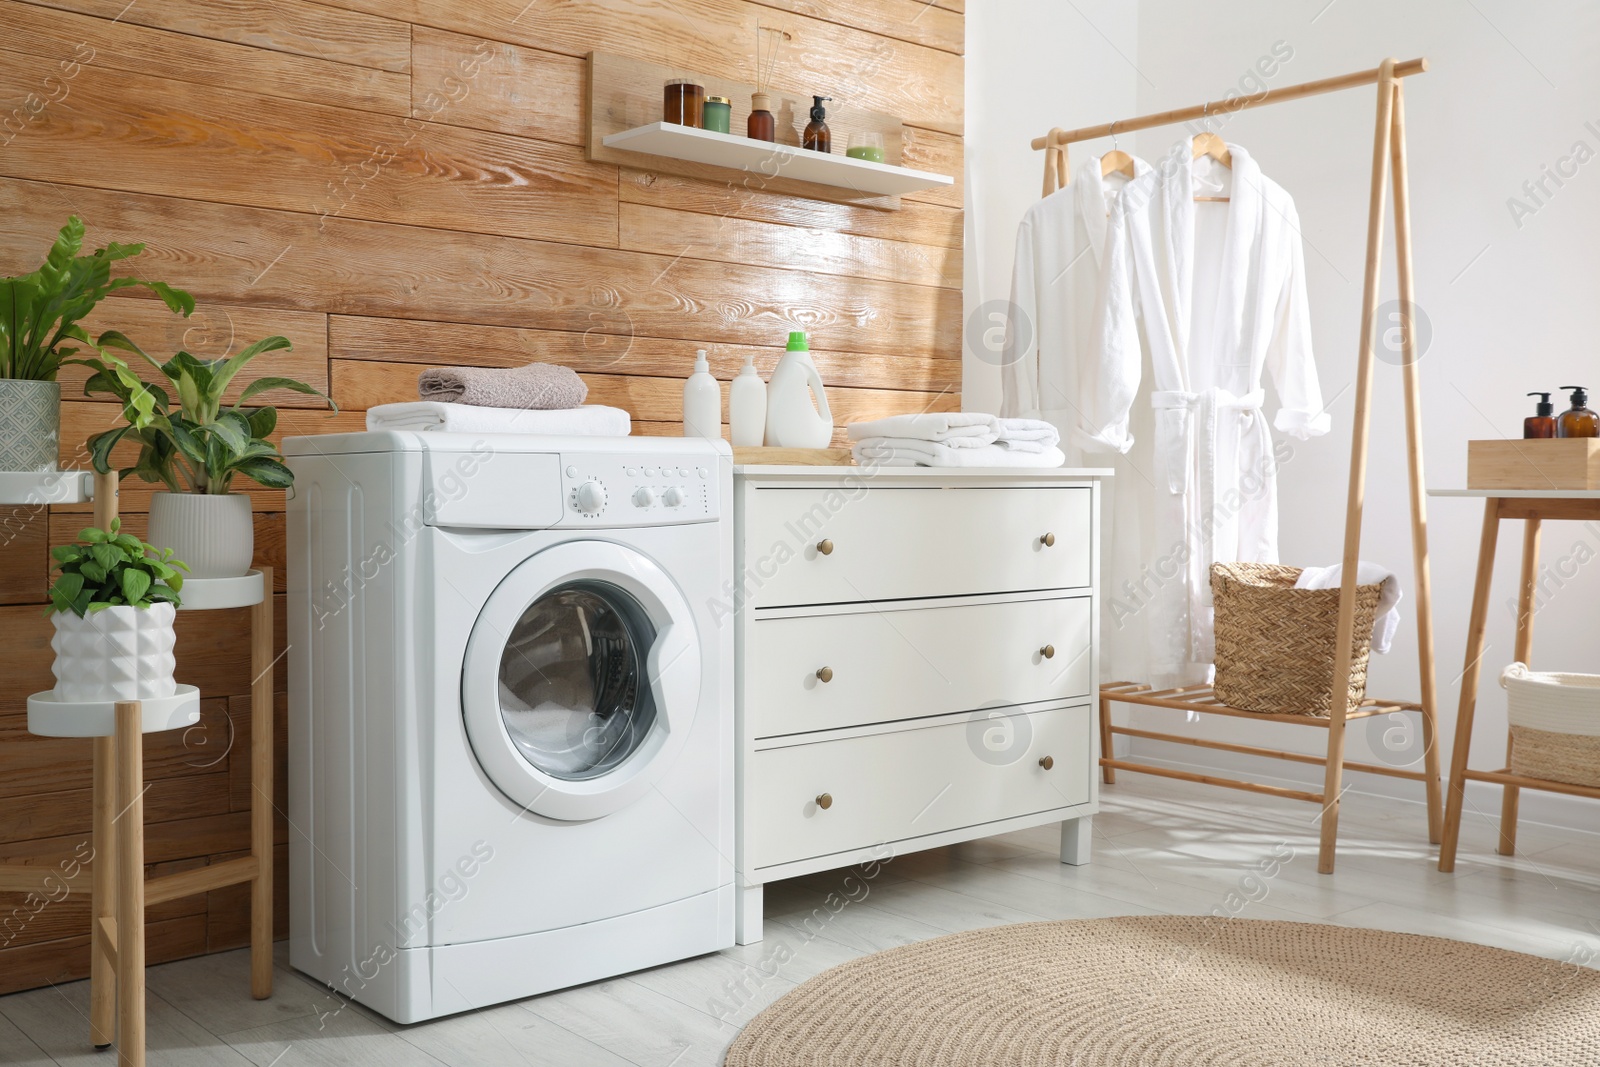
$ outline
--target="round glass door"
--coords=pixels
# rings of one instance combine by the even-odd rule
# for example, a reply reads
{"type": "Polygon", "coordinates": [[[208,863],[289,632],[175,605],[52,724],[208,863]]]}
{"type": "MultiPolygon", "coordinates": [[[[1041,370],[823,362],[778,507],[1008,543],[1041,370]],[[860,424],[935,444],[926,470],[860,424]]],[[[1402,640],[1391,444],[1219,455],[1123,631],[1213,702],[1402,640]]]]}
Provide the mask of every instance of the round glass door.
{"type": "Polygon", "coordinates": [[[702,667],[693,612],[668,574],[640,552],[611,542],[575,541],[552,546],[524,560],[489,594],[469,636],[462,666],[462,713],[473,754],[496,788],[523,810],[554,819],[577,821],[609,815],[642,796],[675,759],[699,706],[702,667]]]}
{"type": "Polygon", "coordinates": [[[499,673],[500,714],[513,745],[534,768],[561,780],[580,781],[609,773],[640,748],[655,723],[656,711],[644,663],[656,634],[641,604],[619,588],[595,582],[575,582],[547,592],[528,606],[511,631],[501,658],[499,673]]]}

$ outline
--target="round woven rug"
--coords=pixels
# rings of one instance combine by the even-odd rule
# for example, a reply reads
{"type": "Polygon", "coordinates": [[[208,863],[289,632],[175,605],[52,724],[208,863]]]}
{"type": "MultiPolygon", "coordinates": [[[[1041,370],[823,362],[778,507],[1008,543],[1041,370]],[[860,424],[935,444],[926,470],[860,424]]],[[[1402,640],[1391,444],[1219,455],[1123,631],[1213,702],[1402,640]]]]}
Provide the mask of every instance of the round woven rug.
{"type": "Polygon", "coordinates": [[[1317,924],[1159,916],[1009,925],[948,936],[853,960],[804,983],[757,1016],[727,1050],[726,1067],[907,1067],[1159,1065],[1442,1067],[1600,1065],[1600,973],[1571,964],[1445,939],[1317,924]]]}

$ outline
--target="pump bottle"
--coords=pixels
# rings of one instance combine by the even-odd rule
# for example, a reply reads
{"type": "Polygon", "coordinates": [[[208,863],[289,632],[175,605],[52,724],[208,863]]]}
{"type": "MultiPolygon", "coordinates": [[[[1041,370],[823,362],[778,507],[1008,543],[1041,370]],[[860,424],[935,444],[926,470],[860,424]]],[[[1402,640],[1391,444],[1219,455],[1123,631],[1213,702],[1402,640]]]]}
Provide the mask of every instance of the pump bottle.
{"type": "Polygon", "coordinates": [[[1564,438],[1600,437],[1600,417],[1587,407],[1587,393],[1585,387],[1575,387],[1565,386],[1561,389],[1572,390],[1571,407],[1557,419],[1557,436],[1564,438]]]}
{"type": "Polygon", "coordinates": [[[810,111],[810,122],[803,133],[803,145],[805,149],[831,154],[831,132],[826,123],[826,111],[823,106],[824,102],[831,102],[831,98],[820,96],[813,96],[814,104],[810,111]]]}
{"type": "Polygon", "coordinates": [[[1556,421],[1553,417],[1553,405],[1550,401],[1550,392],[1531,392],[1526,395],[1539,397],[1540,401],[1536,404],[1536,415],[1524,418],[1523,439],[1545,439],[1557,437],[1556,421]]]}

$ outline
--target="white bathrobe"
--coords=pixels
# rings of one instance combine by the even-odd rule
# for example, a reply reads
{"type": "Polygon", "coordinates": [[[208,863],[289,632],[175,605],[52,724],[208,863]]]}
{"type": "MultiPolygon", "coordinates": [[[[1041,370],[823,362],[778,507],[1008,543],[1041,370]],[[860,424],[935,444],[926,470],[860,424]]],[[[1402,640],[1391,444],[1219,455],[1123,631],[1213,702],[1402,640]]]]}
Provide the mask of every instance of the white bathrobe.
{"type": "MultiPolygon", "coordinates": [[[[1160,296],[1149,227],[1157,190],[1155,169],[1135,158],[1135,179],[1103,178],[1100,159],[1091,157],[1077,165],[1068,185],[1031,206],[1018,230],[1011,299],[1013,307],[1004,350],[1002,416],[1047,419],[1061,432],[1068,463],[1111,467],[1116,475],[1104,485],[1105,537],[1102,550],[1102,583],[1108,594],[1118,585],[1137,582],[1142,571],[1161,556],[1152,539],[1155,481],[1151,476],[1150,413],[1133,406],[1142,354],[1138,315],[1146,298],[1159,307],[1160,296]]],[[[1102,598],[1103,671],[1108,678],[1144,679],[1149,675],[1151,637],[1144,612],[1120,610],[1110,595],[1102,598]]]]}
{"type": "MultiPolygon", "coordinates": [[[[1145,325],[1152,379],[1149,403],[1154,410],[1155,543],[1187,545],[1181,579],[1161,584],[1149,597],[1153,673],[1165,678],[1201,681],[1214,654],[1209,572],[1212,561],[1278,561],[1276,471],[1293,446],[1273,443],[1264,408],[1263,372],[1271,377],[1280,405],[1271,425],[1300,441],[1329,430],[1312,354],[1302,239],[1293,198],[1264,175],[1246,150],[1230,144],[1232,171],[1207,157],[1191,162],[1191,142],[1186,137],[1157,167],[1158,192],[1152,207],[1153,266],[1160,300],[1145,297],[1145,325]],[[1228,195],[1228,203],[1194,202],[1197,195],[1228,195]]],[[[1135,360],[1126,359],[1101,367],[1105,392],[1119,404],[1141,372],[1135,360]]]]}

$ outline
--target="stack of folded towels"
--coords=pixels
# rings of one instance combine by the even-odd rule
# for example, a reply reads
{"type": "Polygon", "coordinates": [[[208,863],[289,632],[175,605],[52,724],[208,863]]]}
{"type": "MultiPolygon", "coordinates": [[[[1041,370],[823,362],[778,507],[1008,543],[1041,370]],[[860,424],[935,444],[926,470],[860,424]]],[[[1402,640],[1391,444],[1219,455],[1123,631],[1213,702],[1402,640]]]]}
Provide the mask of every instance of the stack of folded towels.
{"type": "Polygon", "coordinates": [[[632,431],[629,413],[614,407],[584,404],[588,387],[572,369],[545,362],[514,368],[451,367],[426,369],[418,379],[419,401],[376,406],[367,411],[367,429],[478,433],[626,436],[632,431]]]}
{"type": "Polygon", "coordinates": [[[848,432],[856,462],[863,465],[954,467],[1060,467],[1066,458],[1058,446],[1060,434],[1048,421],[1025,419],[1005,419],[979,412],[949,412],[901,415],[849,425],[848,432]]]}

